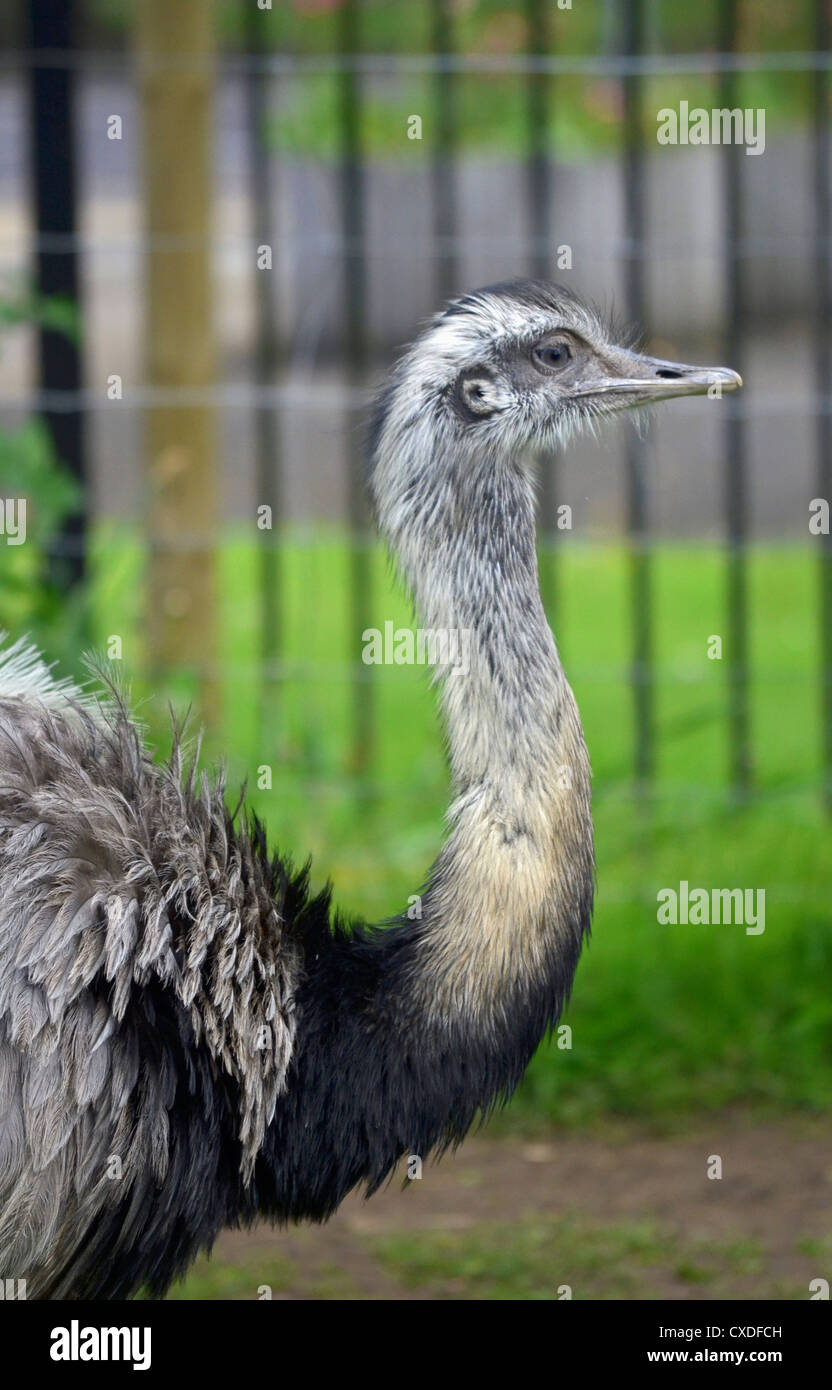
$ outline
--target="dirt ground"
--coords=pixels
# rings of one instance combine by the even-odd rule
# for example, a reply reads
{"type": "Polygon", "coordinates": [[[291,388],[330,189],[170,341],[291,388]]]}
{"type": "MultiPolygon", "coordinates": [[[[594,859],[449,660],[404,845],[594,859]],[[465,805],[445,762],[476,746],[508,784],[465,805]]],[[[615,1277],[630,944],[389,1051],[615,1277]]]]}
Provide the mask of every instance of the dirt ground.
{"type": "MultiPolygon", "coordinates": [[[[832,1247],[832,1151],[826,1126],[815,1122],[754,1125],[722,1116],[682,1137],[657,1138],[626,1129],[602,1137],[561,1135],[530,1141],[476,1137],[437,1164],[426,1165],[421,1180],[409,1183],[404,1192],[398,1179],[368,1201],[354,1193],[326,1226],[224,1233],[210,1262],[256,1268],[276,1256],[294,1271],[288,1286],[272,1294],[276,1298],[343,1297],[386,1300],[441,1297],[441,1280],[402,1281],[393,1262],[377,1259],[379,1244],[385,1237],[398,1238],[403,1247],[428,1233],[445,1233],[448,1241],[511,1224],[532,1231],[572,1215],[601,1229],[646,1222],[663,1231],[671,1247],[705,1249],[728,1240],[750,1243],[759,1251],[756,1270],[733,1276],[730,1268],[718,1289],[689,1282],[670,1269],[655,1269],[638,1296],[680,1298],[747,1297],[808,1297],[808,1280],[820,1276],[832,1280],[828,1266],[832,1247]],[[713,1154],[722,1160],[722,1179],[708,1179],[707,1168],[713,1154]],[[330,1292],[318,1292],[322,1279],[330,1281],[330,1292]]],[[[460,1287],[451,1297],[483,1296],[460,1287]]]]}

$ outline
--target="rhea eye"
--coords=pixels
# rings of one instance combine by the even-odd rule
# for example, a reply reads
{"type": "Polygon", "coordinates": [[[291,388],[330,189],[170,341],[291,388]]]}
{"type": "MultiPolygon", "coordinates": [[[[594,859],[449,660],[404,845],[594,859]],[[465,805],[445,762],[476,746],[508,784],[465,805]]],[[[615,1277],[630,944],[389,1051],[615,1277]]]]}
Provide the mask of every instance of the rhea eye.
{"type": "Polygon", "coordinates": [[[564,342],[555,342],[540,345],[534,348],[532,356],[536,363],[549,370],[562,368],[568,363],[572,355],[568,345],[564,342]]]}

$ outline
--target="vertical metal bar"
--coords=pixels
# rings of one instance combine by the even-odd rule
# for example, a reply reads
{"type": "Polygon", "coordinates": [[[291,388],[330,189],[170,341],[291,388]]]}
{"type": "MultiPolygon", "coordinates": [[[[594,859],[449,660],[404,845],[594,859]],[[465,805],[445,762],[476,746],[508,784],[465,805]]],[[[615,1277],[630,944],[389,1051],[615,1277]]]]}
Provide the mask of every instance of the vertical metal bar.
{"type": "MultiPolygon", "coordinates": [[[[41,297],[60,296],[75,305],[79,304],[79,258],[77,248],[76,162],[74,144],[74,74],[70,65],[63,67],[54,61],[56,52],[72,55],[76,9],[72,0],[28,0],[30,45],[35,54],[29,82],[33,218],[40,240],[36,258],[37,288],[41,297]],[[51,61],[42,67],[38,62],[38,52],[51,49],[51,61]]],[[[79,340],[47,326],[40,326],[37,337],[40,381],[43,391],[79,392],[82,384],[82,358],[79,340]]],[[[43,417],[58,457],[83,487],[85,476],[83,420],[80,405],[66,412],[44,411],[43,417]]],[[[86,527],[83,509],[67,518],[50,563],[53,580],[63,586],[80,582],[84,578],[86,527]]]]}
{"type": "MultiPolygon", "coordinates": [[[[359,50],[360,0],[345,0],[340,9],[338,34],[341,63],[339,74],[339,108],[341,143],[340,181],[343,252],[344,315],[347,387],[351,397],[348,409],[348,501],[351,536],[351,631],[356,653],[371,611],[371,558],[362,451],[360,446],[356,397],[365,383],[368,363],[368,346],[366,329],[365,198],[361,120],[361,87],[353,60],[359,50]]],[[[370,678],[372,669],[355,657],[353,686],[354,724],[353,769],[365,771],[370,759],[373,740],[374,689],[370,678]]]]}
{"type": "Polygon", "coordinates": [[[437,259],[437,286],[439,299],[443,300],[458,292],[456,242],[457,223],[455,175],[456,127],[456,75],[445,69],[440,59],[453,53],[453,31],[450,0],[431,0],[432,44],[435,61],[434,96],[436,115],[436,132],[432,172],[434,212],[434,242],[437,259]]]}
{"type": "MultiPolygon", "coordinates": [[[[750,793],[752,778],[749,707],[747,566],[746,561],[747,515],[747,454],[744,422],[737,399],[732,395],[722,404],[725,411],[724,451],[727,546],[727,649],[729,764],[730,783],[735,796],[743,800],[750,793]]],[[[722,151],[723,196],[725,223],[725,359],[735,370],[743,371],[744,317],[744,263],[741,253],[743,194],[743,146],[729,142],[722,151]]],[[[739,0],[723,0],[720,12],[719,51],[729,55],[737,52],[739,0]]],[[[720,107],[732,109],[737,105],[738,74],[727,69],[720,74],[720,107]]]]}
{"type": "MultiPolygon", "coordinates": [[[[552,177],[548,146],[548,128],[553,78],[530,67],[526,77],[526,99],[528,150],[526,164],[527,203],[529,224],[530,272],[535,278],[548,279],[551,273],[551,205],[552,177]]],[[[557,596],[557,515],[558,454],[554,451],[539,458],[541,498],[540,518],[543,541],[540,580],[544,605],[549,616],[553,621],[557,596]]],[[[544,57],[549,50],[548,17],[548,0],[526,0],[528,51],[533,58],[544,57]]]]}
{"type": "MultiPolygon", "coordinates": [[[[256,504],[269,507],[273,527],[258,532],[260,543],[261,661],[260,724],[261,740],[274,736],[275,702],[273,697],[278,683],[283,637],[283,619],[280,527],[283,520],[283,498],[280,424],[276,410],[258,404],[254,412],[256,460],[256,504]]],[[[260,271],[256,253],[252,259],[255,282],[255,314],[254,377],[257,388],[272,385],[278,372],[280,355],[274,286],[277,270],[275,260],[273,163],[268,149],[269,75],[254,64],[246,77],[246,87],[250,148],[250,178],[254,239],[257,247],[268,246],[272,251],[272,272],[260,271]]],[[[247,4],[247,47],[252,58],[263,54],[263,13],[254,4],[247,4]]]]}
{"type": "MultiPolygon", "coordinates": [[[[526,164],[527,197],[530,228],[530,267],[532,275],[545,280],[549,276],[551,259],[550,194],[550,168],[547,143],[550,85],[549,75],[530,67],[526,77],[526,97],[528,150],[526,164]]],[[[548,0],[525,0],[528,35],[528,52],[532,58],[543,58],[548,52],[547,31],[548,0]]]]}
{"type": "MultiPolygon", "coordinates": [[[[818,495],[832,504],[832,417],[830,413],[830,394],[832,390],[832,346],[830,342],[830,323],[832,319],[832,286],[830,282],[830,240],[832,236],[832,180],[829,175],[832,149],[828,71],[818,66],[812,80],[815,241],[815,311],[813,328],[815,365],[817,476],[818,495]]],[[[823,796],[827,809],[832,812],[832,535],[817,537],[821,547],[819,562],[821,713],[822,720],[823,796]]],[[[819,55],[829,51],[831,35],[829,14],[825,0],[814,0],[814,48],[819,55]]]]}
{"type": "MultiPolygon", "coordinates": [[[[647,450],[646,441],[631,430],[626,447],[633,648],[631,679],[634,705],[634,775],[638,787],[646,791],[654,771],[654,711],[650,560],[648,545],[647,450]]],[[[625,300],[628,317],[641,324],[645,316],[645,273],[646,191],[644,156],[642,148],[642,78],[635,73],[624,77],[624,144],[622,164],[625,214],[625,300]]],[[[644,45],[644,0],[624,0],[622,46],[623,55],[641,56],[644,45]]]]}

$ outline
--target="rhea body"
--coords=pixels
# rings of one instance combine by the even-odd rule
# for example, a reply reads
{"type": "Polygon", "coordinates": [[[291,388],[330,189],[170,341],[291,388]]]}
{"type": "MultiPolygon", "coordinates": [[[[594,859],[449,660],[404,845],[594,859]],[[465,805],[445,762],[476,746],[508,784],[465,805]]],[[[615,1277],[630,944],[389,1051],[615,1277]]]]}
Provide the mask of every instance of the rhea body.
{"type": "Polygon", "coordinates": [[[377,1188],[405,1152],[425,1156],[461,1139],[477,1115],[512,1093],[540,1039],[560,1016],[591,919],[594,873],[589,761],[577,709],[540,601],[535,546],[535,458],[613,409],[739,383],[735,373],[662,362],[620,347],[594,312],[559,286],[514,281],[463,296],[432,321],[395,367],[377,403],[371,427],[369,483],[378,524],[409,587],[422,628],[466,633],[467,663],[435,670],[448,747],[452,790],[447,835],[414,914],[379,928],[331,920],[327,894],[309,897],[307,877],[268,853],[257,821],[226,811],[222,789],[184,766],[178,746],[168,764],[154,763],[120,700],[98,703],[52,678],[35,654],[18,643],[0,654],[0,1276],[26,1278],[29,1297],[124,1297],[144,1286],[159,1294],[224,1227],[255,1219],[324,1219],[357,1184],[377,1188]]]}

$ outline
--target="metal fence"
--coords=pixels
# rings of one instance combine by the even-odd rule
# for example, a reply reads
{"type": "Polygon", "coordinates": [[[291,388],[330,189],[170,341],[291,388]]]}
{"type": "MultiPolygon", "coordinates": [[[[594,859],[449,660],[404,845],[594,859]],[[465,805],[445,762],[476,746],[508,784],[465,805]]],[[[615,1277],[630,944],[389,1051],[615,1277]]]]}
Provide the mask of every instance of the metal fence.
{"type": "MultiPolygon", "coordinates": [[[[830,248],[832,244],[829,13],[825,0],[808,0],[805,51],[757,55],[740,51],[741,0],[721,0],[713,52],[684,55],[648,51],[647,0],[624,0],[615,10],[619,36],[609,52],[579,57],[554,52],[550,0],[526,0],[517,6],[528,31],[524,54],[490,56],[459,51],[452,0],[428,0],[432,53],[415,55],[367,53],[360,0],[344,0],[338,10],[338,50],[322,57],[267,51],[263,42],[265,13],[246,4],[246,53],[219,56],[219,71],[245,76],[250,144],[250,193],[256,242],[274,244],[279,234],[273,222],[275,161],[267,145],[267,113],[274,86],[325,70],[336,75],[338,98],[338,225],[332,228],[333,255],[341,260],[343,344],[350,398],[358,412],[373,361],[368,303],[373,268],[367,257],[367,155],[363,145],[365,82],[379,74],[426,73],[434,85],[436,122],[430,177],[436,301],[460,288],[459,168],[461,160],[458,85],[462,75],[514,72],[524,84],[526,136],[524,187],[527,273],[545,277],[553,273],[553,201],[559,176],[558,151],[551,146],[549,117],[564,77],[599,78],[618,83],[622,104],[619,169],[623,235],[617,245],[629,319],[650,322],[645,272],[651,248],[643,125],[645,81],[657,75],[707,74],[716,78],[720,107],[740,106],[742,75],[762,71],[806,75],[812,236],[815,469],[818,497],[832,498],[832,437],[830,433],[830,248]]],[[[77,298],[82,247],[78,233],[79,193],[71,132],[73,83],[86,70],[131,70],[129,57],[73,49],[68,4],[32,2],[29,47],[4,56],[3,67],[28,73],[34,263],[41,290],[77,298]]],[[[742,397],[725,401],[722,455],[730,783],[741,798],[754,791],[754,754],[749,710],[748,487],[748,409],[742,397]]],[[[654,625],[649,493],[644,440],[631,434],[626,440],[626,528],[629,539],[630,679],[634,713],[634,781],[649,787],[656,764],[654,625]]],[[[743,149],[731,143],[720,149],[724,360],[742,372],[746,357],[748,268],[758,230],[747,227],[743,149]]],[[[284,495],[276,379],[287,349],[275,295],[258,294],[253,387],[240,395],[255,419],[258,496],[282,516],[284,495]]],[[[81,479],[85,472],[85,413],[94,405],[82,385],[80,348],[48,328],[39,334],[40,388],[28,404],[43,413],[61,456],[81,479]]],[[[822,763],[826,799],[832,808],[832,546],[828,537],[817,537],[820,623],[817,666],[823,715],[822,763]]],[[[360,449],[354,441],[349,450],[348,523],[352,533],[351,602],[355,631],[365,627],[371,575],[360,449]]],[[[279,668],[282,637],[282,591],[279,547],[264,543],[262,577],[263,678],[279,668]]],[[[542,505],[544,598],[556,616],[558,600],[557,460],[545,472],[542,505]]],[[[366,762],[372,747],[375,716],[368,670],[355,663],[354,737],[359,763],[366,762]]],[[[76,518],[57,548],[70,557],[75,580],[84,574],[84,517],[76,518]]],[[[154,404],[146,390],[133,398],[137,409],[154,404]]]]}

